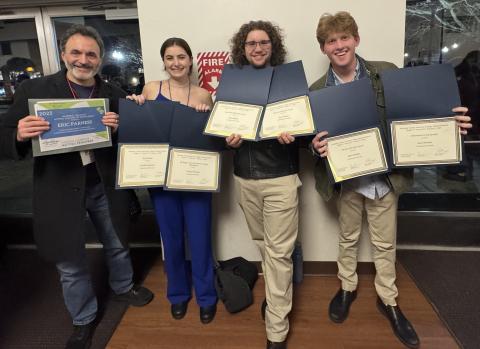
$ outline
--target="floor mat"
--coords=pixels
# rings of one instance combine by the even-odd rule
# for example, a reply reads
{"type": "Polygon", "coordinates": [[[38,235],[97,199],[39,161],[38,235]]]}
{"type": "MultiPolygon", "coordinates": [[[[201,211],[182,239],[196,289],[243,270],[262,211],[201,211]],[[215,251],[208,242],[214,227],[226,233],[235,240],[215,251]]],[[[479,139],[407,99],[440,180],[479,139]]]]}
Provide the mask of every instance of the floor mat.
{"type": "MultiPolygon", "coordinates": [[[[4,254],[0,270],[0,348],[63,348],[72,330],[71,319],[64,305],[59,278],[54,265],[46,262],[40,258],[35,250],[9,250],[4,254]]],[[[127,308],[125,304],[113,301],[108,286],[107,275],[102,249],[88,249],[87,254],[93,283],[98,299],[100,320],[93,339],[92,348],[104,348],[108,342],[127,308]]],[[[132,249],[131,253],[135,274],[136,281],[143,280],[155,259],[160,257],[160,249],[132,249]]]]}
{"type": "Polygon", "coordinates": [[[479,349],[480,337],[479,325],[480,321],[480,303],[477,298],[480,288],[480,252],[461,251],[433,251],[397,250],[398,260],[404,267],[418,286],[429,300],[452,334],[465,349],[479,349]]]}

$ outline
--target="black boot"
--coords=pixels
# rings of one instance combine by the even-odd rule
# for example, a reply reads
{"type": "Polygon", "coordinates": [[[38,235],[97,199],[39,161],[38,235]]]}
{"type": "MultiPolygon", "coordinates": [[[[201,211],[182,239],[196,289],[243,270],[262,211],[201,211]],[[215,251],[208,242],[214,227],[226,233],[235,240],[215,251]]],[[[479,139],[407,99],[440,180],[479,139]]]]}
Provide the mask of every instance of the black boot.
{"type": "Polygon", "coordinates": [[[356,298],[357,291],[346,291],[340,288],[339,290],[331,301],[329,307],[329,316],[332,321],[337,323],[341,323],[348,317],[350,305],[356,298]]]}
{"type": "Polygon", "coordinates": [[[393,332],[402,343],[409,348],[415,349],[419,347],[420,343],[419,339],[413,327],[403,314],[400,309],[398,305],[394,306],[389,305],[385,305],[381,299],[377,297],[377,306],[380,311],[390,322],[393,332]]]}

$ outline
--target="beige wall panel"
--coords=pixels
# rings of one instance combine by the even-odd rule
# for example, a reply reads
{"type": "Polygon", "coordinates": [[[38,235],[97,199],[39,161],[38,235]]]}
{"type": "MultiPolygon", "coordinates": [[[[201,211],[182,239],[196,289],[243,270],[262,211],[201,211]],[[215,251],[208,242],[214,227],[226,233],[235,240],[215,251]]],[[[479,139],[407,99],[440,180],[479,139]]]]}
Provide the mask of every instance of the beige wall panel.
{"type": "MultiPolygon", "coordinates": [[[[181,37],[188,41],[195,55],[200,51],[229,51],[229,39],[245,21],[260,19],[269,20],[279,25],[284,31],[285,41],[288,52],[288,61],[302,60],[309,85],[324,73],[328,65],[328,60],[320,51],[315,36],[316,26],[321,13],[348,10],[355,18],[359,26],[361,40],[358,53],[367,59],[391,61],[400,66],[403,61],[405,15],[405,0],[342,0],[338,1],[314,0],[299,0],[295,1],[277,0],[245,0],[241,1],[223,0],[184,1],[170,2],[151,0],[137,0],[146,81],[166,78],[159,52],[161,44],[166,38],[174,36],[181,37]]],[[[314,190],[314,180],[312,174],[313,162],[311,156],[305,153],[301,158],[301,178],[302,182],[300,210],[300,227],[305,261],[334,261],[337,255],[338,227],[335,215],[314,190]]],[[[259,254],[255,246],[251,241],[243,215],[235,200],[233,189],[231,153],[224,157],[222,185],[222,192],[214,195],[214,205],[215,217],[213,223],[217,257],[223,259],[241,255],[252,260],[259,260],[259,254]]],[[[369,239],[367,234],[362,235],[359,261],[371,261],[369,239]]]]}

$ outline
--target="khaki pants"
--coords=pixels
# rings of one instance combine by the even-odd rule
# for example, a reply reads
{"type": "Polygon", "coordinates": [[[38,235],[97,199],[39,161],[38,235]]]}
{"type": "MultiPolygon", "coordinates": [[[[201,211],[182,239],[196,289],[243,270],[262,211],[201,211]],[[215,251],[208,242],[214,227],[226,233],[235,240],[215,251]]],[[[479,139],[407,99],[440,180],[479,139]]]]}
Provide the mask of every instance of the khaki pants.
{"type": "Polygon", "coordinates": [[[265,281],[267,306],[265,318],[267,337],[270,341],[280,342],[286,339],[289,329],[288,315],[292,306],[292,279],[293,267],[291,257],[294,247],[298,231],[298,187],[302,186],[297,174],[269,179],[245,179],[235,176],[236,193],[239,204],[243,211],[252,237],[259,247],[262,257],[262,265],[265,281]]]}
{"type": "Polygon", "coordinates": [[[391,191],[381,199],[372,200],[360,194],[350,190],[344,190],[338,200],[338,205],[340,228],[338,264],[338,276],[341,281],[343,290],[352,291],[357,288],[358,278],[356,271],[357,265],[358,245],[362,224],[363,211],[366,211],[371,242],[373,247],[373,258],[376,270],[375,284],[376,292],[385,304],[396,305],[395,299],[398,295],[398,291],[395,285],[396,275],[395,267],[396,247],[396,229],[398,196],[391,191]]]}

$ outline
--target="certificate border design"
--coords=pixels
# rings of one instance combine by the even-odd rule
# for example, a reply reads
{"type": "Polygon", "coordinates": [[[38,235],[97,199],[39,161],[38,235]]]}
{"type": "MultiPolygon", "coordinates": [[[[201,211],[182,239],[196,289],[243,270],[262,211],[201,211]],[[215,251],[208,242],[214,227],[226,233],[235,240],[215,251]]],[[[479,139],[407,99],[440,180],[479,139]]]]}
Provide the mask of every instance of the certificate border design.
{"type": "Polygon", "coordinates": [[[374,128],[366,129],[365,130],[353,132],[337,136],[329,137],[327,141],[331,142],[331,140],[338,140],[343,138],[347,138],[354,135],[365,134],[373,132],[375,133],[375,136],[379,145],[379,150],[381,150],[381,156],[382,166],[375,169],[359,171],[355,172],[348,176],[341,176],[337,175],[335,169],[332,165],[332,161],[330,160],[330,156],[326,156],[333,176],[336,183],[366,175],[384,172],[388,171],[388,165],[385,152],[384,147],[383,141],[378,127],[374,128]]]}
{"type": "Polygon", "coordinates": [[[456,123],[455,117],[440,117],[438,118],[410,119],[408,120],[391,120],[390,123],[391,138],[392,144],[392,160],[395,167],[429,166],[436,165],[440,165],[457,164],[462,161],[462,156],[461,135],[458,127],[455,128],[456,151],[457,157],[446,161],[439,162],[435,160],[427,161],[416,161],[404,162],[398,161],[397,142],[397,134],[396,125],[404,124],[435,123],[450,122],[452,121],[456,123]]]}
{"type": "MultiPolygon", "coordinates": [[[[304,96],[299,96],[287,99],[272,103],[267,104],[265,111],[269,106],[273,106],[284,103],[294,101],[292,100],[302,99],[305,103],[306,108],[307,112],[307,117],[311,128],[300,130],[292,131],[285,130],[281,132],[287,132],[293,136],[314,134],[316,129],[313,119],[313,114],[311,108],[309,97],[306,95],[302,95],[304,96]]],[[[265,115],[262,119],[262,124],[260,128],[259,135],[259,139],[264,139],[275,138],[279,136],[279,134],[271,134],[273,133],[267,134],[263,133],[263,122],[265,115]]]]}
{"type": "Polygon", "coordinates": [[[118,144],[117,159],[116,184],[117,189],[139,188],[146,187],[160,187],[164,186],[166,175],[167,166],[169,159],[169,144],[165,143],[137,143],[133,144],[121,143],[118,144]],[[165,174],[163,179],[158,181],[147,181],[143,182],[137,181],[122,181],[123,173],[125,165],[125,153],[124,149],[129,148],[144,148],[148,146],[155,148],[165,148],[167,152],[167,156],[165,166],[165,174]]]}
{"type": "Polygon", "coordinates": [[[258,128],[263,110],[264,106],[250,104],[222,101],[217,101],[214,106],[210,114],[206,125],[204,130],[204,134],[215,136],[226,137],[231,136],[232,132],[224,130],[213,130],[211,127],[215,113],[219,105],[225,105],[246,106],[258,109],[255,123],[251,133],[241,135],[243,139],[248,140],[256,140],[256,136],[258,131],[258,128]]]}
{"type": "Polygon", "coordinates": [[[206,151],[202,150],[185,148],[175,147],[171,147],[169,153],[168,166],[165,183],[165,189],[168,190],[193,191],[199,191],[218,192],[220,187],[220,176],[221,156],[220,152],[206,151]],[[217,167],[216,165],[214,176],[215,174],[216,181],[214,186],[207,187],[203,186],[181,185],[171,185],[172,166],[175,156],[175,152],[190,153],[196,153],[214,155],[216,158],[217,167]]]}
{"type": "MultiPolygon", "coordinates": [[[[53,150],[41,151],[38,137],[32,138],[32,153],[33,157],[67,153],[85,150],[90,150],[112,146],[112,140],[110,127],[105,126],[105,131],[107,132],[108,136],[105,141],[75,146],[59,149],[53,150]]],[[[104,98],[78,99],[73,99],[28,99],[29,111],[30,115],[35,115],[35,104],[40,102],[41,103],[66,103],[87,101],[94,102],[102,102],[104,109],[105,113],[109,111],[109,106],[108,99],[104,98]]]]}

